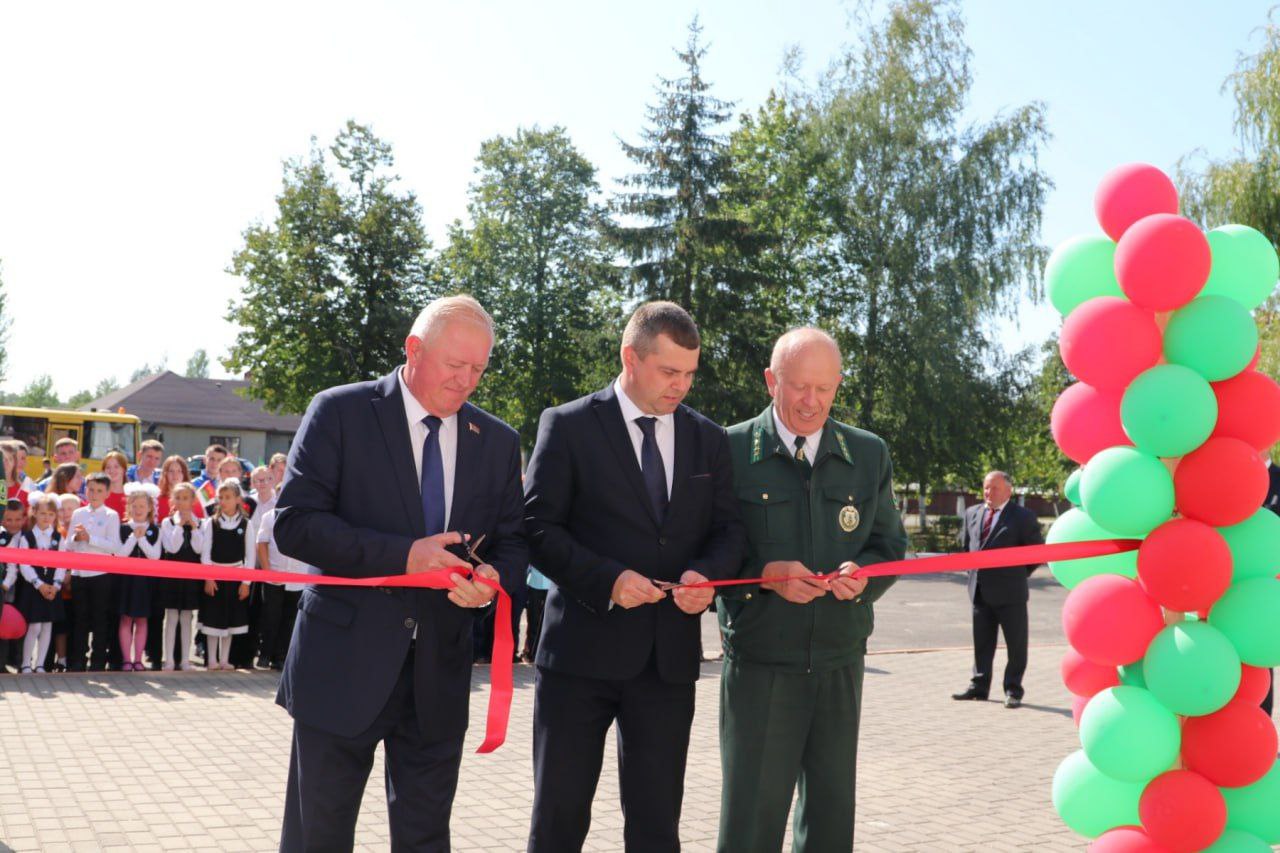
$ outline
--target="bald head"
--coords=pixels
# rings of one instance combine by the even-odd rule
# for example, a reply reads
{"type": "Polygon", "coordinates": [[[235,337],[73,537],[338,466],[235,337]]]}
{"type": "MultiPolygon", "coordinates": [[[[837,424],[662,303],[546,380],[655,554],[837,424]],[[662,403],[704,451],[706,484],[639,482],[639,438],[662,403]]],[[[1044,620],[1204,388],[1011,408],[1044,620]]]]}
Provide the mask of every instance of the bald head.
{"type": "Polygon", "coordinates": [[[800,327],[784,333],[775,343],[771,356],[770,369],[774,374],[783,373],[788,363],[806,354],[816,350],[819,356],[834,360],[837,372],[841,369],[842,357],[838,344],[832,336],[820,329],[812,327],[800,327]]]}
{"type": "Polygon", "coordinates": [[[769,368],[764,373],[777,417],[788,430],[799,436],[810,436],[820,430],[827,420],[842,378],[842,362],[839,347],[831,336],[819,329],[804,327],[787,332],[775,343],[769,368]]]}

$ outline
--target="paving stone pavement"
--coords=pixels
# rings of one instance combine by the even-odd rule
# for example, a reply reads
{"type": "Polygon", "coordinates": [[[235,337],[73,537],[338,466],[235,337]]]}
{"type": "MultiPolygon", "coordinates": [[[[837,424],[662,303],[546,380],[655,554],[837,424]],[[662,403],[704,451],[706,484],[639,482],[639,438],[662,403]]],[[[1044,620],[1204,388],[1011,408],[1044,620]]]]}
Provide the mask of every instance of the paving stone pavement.
{"type": "MultiPolygon", "coordinates": [[[[277,844],[290,739],[290,719],[273,702],[275,674],[181,672],[0,677],[0,779],[7,781],[0,802],[0,850],[274,850],[277,844]]],[[[1059,823],[1049,801],[1050,779],[1058,761],[1077,747],[1067,696],[1057,674],[1060,645],[1033,643],[1025,707],[1010,711],[998,703],[956,703],[948,696],[966,683],[970,657],[964,648],[918,653],[877,653],[868,658],[859,772],[856,848],[860,851],[1082,851],[1086,844],[1059,823]]],[[[531,746],[532,670],[518,665],[509,741],[495,755],[470,754],[479,742],[487,695],[488,667],[478,667],[472,697],[472,722],[452,818],[455,851],[511,851],[524,849],[532,792],[531,746]]],[[[686,851],[715,850],[720,788],[717,721],[719,663],[707,662],[699,683],[681,832],[686,851]]],[[[598,791],[587,851],[622,851],[616,763],[611,743],[598,791]]],[[[380,755],[366,793],[357,833],[357,849],[383,851],[389,847],[380,755]]],[[[912,618],[930,618],[934,610],[958,606],[947,597],[912,618]]],[[[893,640],[893,618],[882,629],[893,640]]]]}

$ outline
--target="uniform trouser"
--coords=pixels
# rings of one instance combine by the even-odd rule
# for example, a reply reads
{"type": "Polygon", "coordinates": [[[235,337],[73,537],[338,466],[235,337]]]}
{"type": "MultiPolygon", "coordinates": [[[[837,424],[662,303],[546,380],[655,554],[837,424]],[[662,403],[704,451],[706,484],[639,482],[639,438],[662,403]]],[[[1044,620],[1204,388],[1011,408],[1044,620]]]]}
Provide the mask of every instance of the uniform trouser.
{"type": "Polygon", "coordinates": [[[90,651],[88,635],[92,634],[92,650],[89,661],[89,669],[95,671],[105,670],[119,623],[112,624],[111,617],[114,607],[115,580],[113,576],[104,574],[90,577],[79,576],[74,579],[72,604],[75,612],[74,629],[70,642],[68,668],[72,671],[83,671],[90,651]]]}
{"type": "Polygon", "coordinates": [[[857,747],[864,666],[861,656],[855,664],[821,673],[794,672],[726,659],[721,682],[720,734],[723,781],[718,850],[722,853],[775,853],[782,849],[787,817],[797,785],[798,793],[793,829],[793,850],[805,853],[848,851],[853,848],[857,747]]]}
{"type": "Polygon", "coordinates": [[[283,585],[260,584],[262,601],[259,615],[260,639],[259,662],[282,665],[286,656],[296,618],[301,591],[287,591],[283,585]]]}
{"type": "Polygon", "coordinates": [[[1028,603],[1024,602],[1004,605],[991,605],[984,600],[980,583],[975,592],[973,604],[973,631],[975,652],[974,667],[971,682],[973,688],[983,694],[989,693],[992,681],[998,631],[1003,631],[1008,659],[1003,679],[1004,692],[1019,699],[1024,696],[1022,681],[1027,666],[1029,635],[1028,603]]]}

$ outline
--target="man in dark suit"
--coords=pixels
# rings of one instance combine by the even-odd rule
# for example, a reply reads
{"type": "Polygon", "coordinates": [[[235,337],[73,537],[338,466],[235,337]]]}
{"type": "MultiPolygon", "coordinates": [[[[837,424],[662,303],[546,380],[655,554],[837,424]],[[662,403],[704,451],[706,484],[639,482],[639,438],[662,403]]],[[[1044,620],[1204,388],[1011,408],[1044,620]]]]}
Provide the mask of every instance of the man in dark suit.
{"type": "Polygon", "coordinates": [[[701,339],[690,315],[670,302],[640,305],[626,327],[621,346],[622,373],[610,388],[543,413],[526,480],[526,525],[535,564],[551,581],[537,656],[534,720],[535,796],[528,849],[534,853],[570,853],[581,849],[586,836],[608,728],[615,720],[627,851],[678,851],[678,823],[700,657],[700,614],[711,602],[712,590],[675,589],[669,596],[654,582],[693,582],[735,574],[742,556],[743,532],[733,491],[731,464],[725,430],[682,404],[697,367],[701,339]]]}
{"type": "MultiPolygon", "coordinates": [[[[506,424],[466,402],[486,367],[493,340],[492,321],[471,297],[451,297],[434,301],[420,315],[406,340],[406,363],[383,379],[329,389],[313,398],[292,448],[274,530],[280,552],[333,574],[352,578],[390,575],[464,566],[460,544],[483,536],[478,574],[514,589],[527,567],[518,435],[506,424]]],[[[468,719],[473,613],[492,602],[495,590],[456,574],[452,590],[310,586],[303,594],[276,700],[295,718],[281,851],[351,850],[362,795],[379,741],[384,743],[388,810],[393,850],[448,851],[449,819],[468,719]]]]}
{"type": "MultiPolygon", "coordinates": [[[[957,700],[987,700],[991,685],[998,630],[1003,632],[1007,651],[1007,662],[1003,682],[1006,708],[1020,707],[1024,692],[1022,682],[1027,663],[1029,635],[1029,577],[1038,566],[1028,565],[968,572],[968,593],[972,603],[975,661],[971,683],[967,690],[952,697],[957,700]]],[[[959,537],[962,550],[975,551],[997,548],[1044,544],[1041,530],[1035,514],[1012,501],[1012,487],[1008,474],[993,470],[983,480],[984,503],[967,510],[959,537]]]]}

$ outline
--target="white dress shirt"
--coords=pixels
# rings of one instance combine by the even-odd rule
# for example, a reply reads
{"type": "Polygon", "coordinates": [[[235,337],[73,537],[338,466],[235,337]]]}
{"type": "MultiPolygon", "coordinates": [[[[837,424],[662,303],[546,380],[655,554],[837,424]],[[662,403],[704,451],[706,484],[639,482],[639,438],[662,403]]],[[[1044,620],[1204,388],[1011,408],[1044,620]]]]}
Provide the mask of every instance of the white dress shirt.
{"type": "MultiPolygon", "coordinates": [[[[182,548],[184,541],[184,526],[174,521],[174,517],[170,517],[163,520],[160,526],[160,543],[164,552],[175,554],[182,548]]],[[[198,554],[203,553],[204,534],[203,519],[196,517],[191,536],[191,547],[198,554]]]]}
{"type": "MultiPolygon", "coordinates": [[[[216,523],[224,530],[233,530],[237,528],[243,518],[242,514],[231,518],[226,517],[219,512],[216,519],[210,518],[203,519],[202,527],[204,538],[201,550],[201,562],[205,564],[218,565],[212,562],[213,529],[212,525],[216,523]]],[[[252,570],[256,565],[256,528],[251,520],[245,519],[247,527],[244,537],[244,550],[243,559],[239,565],[252,570]]],[[[222,565],[238,565],[234,563],[222,565]]]]}
{"type": "Polygon", "coordinates": [[[644,434],[635,420],[642,417],[656,417],[655,440],[662,459],[665,472],[668,499],[671,495],[674,476],[675,448],[674,415],[670,414],[655,416],[646,415],[625,393],[619,380],[615,380],[614,389],[620,406],[623,419],[628,431],[638,463],[643,471],[642,451],[644,434]]]}
{"type": "Polygon", "coordinates": [[[986,540],[982,540],[981,537],[983,528],[986,524],[986,518],[988,513],[992,514],[988,536],[993,535],[1000,516],[1008,501],[1006,501],[996,508],[992,509],[984,503],[982,506],[983,510],[979,517],[979,526],[978,531],[980,539],[979,545],[985,544],[986,540]]]}
{"type": "MultiPolygon", "coordinates": [[[[794,457],[796,450],[795,442],[797,435],[788,429],[782,421],[774,406],[772,414],[776,431],[788,453],[794,457]]],[[[815,433],[805,436],[802,444],[806,459],[811,466],[815,461],[824,427],[820,427],[815,433]]]]}
{"type": "MultiPolygon", "coordinates": [[[[449,529],[455,477],[458,437],[457,414],[441,419],[438,439],[443,467],[444,493],[444,531],[449,529]]],[[[403,400],[419,488],[421,490],[423,445],[429,430],[422,420],[430,414],[412,394],[403,379],[403,368],[399,368],[397,375],[403,400]]]]}
{"type": "MultiPolygon", "coordinates": [[[[43,528],[36,526],[30,531],[35,541],[35,547],[40,550],[51,550],[53,536],[56,531],[56,527],[43,528]]],[[[20,569],[23,577],[37,589],[43,584],[32,565],[22,565],[20,569]]],[[[56,590],[60,590],[65,580],[66,569],[55,569],[53,584],[56,590]]],[[[32,561],[39,564],[39,559],[33,555],[32,561]]]]}
{"type": "MultiPolygon", "coordinates": [[[[72,514],[67,535],[62,540],[61,550],[114,555],[120,544],[119,531],[120,520],[117,512],[103,505],[96,508],[85,506],[77,508],[72,514]],[[89,540],[85,542],[75,540],[75,532],[78,525],[84,525],[89,536],[89,540]]],[[[104,573],[96,571],[72,570],[73,577],[96,577],[104,573]]]]}
{"type": "MultiPolygon", "coordinates": [[[[274,523],[277,511],[271,509],[261,517],[257,535],[257,543],[267,545],[269,565],[260,568],[277,571],[305,574],[317,574],[315,570],[307,564],[282,554],[279,550],[274,539],[274,523]]],[[[299,583],[283,583],[285,591],[296,592],[304,589],[307,584],[299,583]]],[[[272,585],[281,586],[277,582],[269,581],[272,585]]]]}

